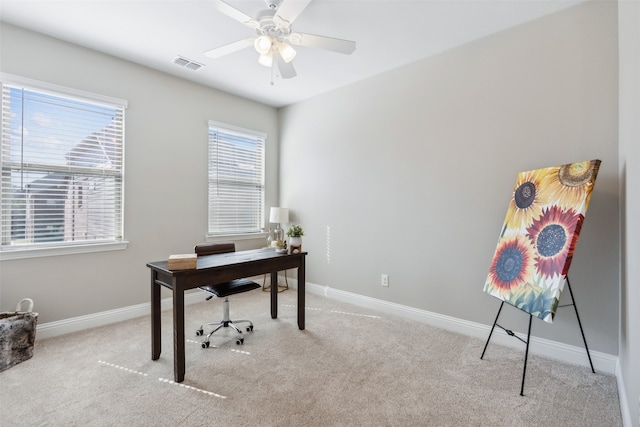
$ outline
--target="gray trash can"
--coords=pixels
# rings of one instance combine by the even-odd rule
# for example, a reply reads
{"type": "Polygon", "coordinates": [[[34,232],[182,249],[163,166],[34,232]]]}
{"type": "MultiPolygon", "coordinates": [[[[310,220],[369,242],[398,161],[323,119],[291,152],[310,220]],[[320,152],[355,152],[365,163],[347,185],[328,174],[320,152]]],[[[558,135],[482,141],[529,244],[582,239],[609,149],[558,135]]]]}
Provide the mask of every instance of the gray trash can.
{"type": "Polygon", "coordinates": [[[0,372],[9,368],[32,357],[33,353],[38,313],[32,312],[33,306],[33,300],[26,298],[19,302],[15,312],[0,312],[0,372]],[[29,303],[27,311],[21,311],[23,303],[29,303]]]}

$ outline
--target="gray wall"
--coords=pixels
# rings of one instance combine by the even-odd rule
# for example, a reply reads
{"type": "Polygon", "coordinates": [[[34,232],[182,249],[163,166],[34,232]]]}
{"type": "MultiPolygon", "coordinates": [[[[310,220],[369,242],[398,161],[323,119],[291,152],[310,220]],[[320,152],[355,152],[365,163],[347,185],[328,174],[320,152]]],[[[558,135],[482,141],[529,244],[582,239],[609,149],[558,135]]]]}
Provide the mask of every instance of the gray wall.
{"type": "MultiPolygon", "coordinates": [[[[598,158],[602,164],[570,273],[570,277],[591,349],[614,355],[618,352],[619,281],[617,108],[618,104],[617,8],[615,2],[598,2],[580,5],[302,103],[282,109],[280,118],[281,140],[280,201],[305,228],[304,247],[308,252],[307,279],[314,283],[483,324],[492,324],[500,301],[481,292],[518,171],[598,158]],[[389,274],[390,287],[380,287],[380,274],[389,274]]],[[[572,308],[563,308],[552,325],[534,321],[533,335],[581,347],[581,337],[572,308]]],[[[525,333],[528,317],[510,306],[500,322],[525,333]]]]}
{"type": "MultiPolygon", "coordinates": [[[[207,119],[257,130],[267,133],[267,206],[277,202],[278,133],[277,110],[272,108],[142,67],[131,63],[2,23],[0,36],[1,70],[8,73],[127,100],[125,155],[125,237],[130,243],[126,250],[119,251],[6,261],[0,262],[0,310],[13,310],[20,299],[27,296],[35,300],[35,310],[40,313],[39,324],[149,302],[149,271],[145,264],[149,261],[166,259],[170,254],[192,252],[194,244],[204,241],[207,230],[207,119]]],[[[236,242],[238,249],[262,246],[264,240],[236,242]]]]}
{"type": "MultiPolygon", "coordinates": [[[[489,325],[500,303],[481,291],[507,205],[507,201],[518,171],[599,157],[603,163],[570,274],[591,349],[619,356],[622,404],[630,425],[638,425],[638,400],[640,393],[640,313],[635,309],[640,303],[640,227],[638,223],[640,180],[640,87],[640,7],[637,2],[620,2],[590,2],[280,111],[265,106],[5,24],[0,25],[0,70],[6,72],[127,100],[125,229],[129,247],[124,251],[0,262],[0,310],[10,310],[25,295],[35,299],[42,323],[148,302],[148,261],[191,250],[193,243],[204,240],[206,223],[206,120],[211,119],[267,132],[267,206],[276,205],[280,189],[282,206],[291,207],[293,220],[302,223],[306,231],[304,246],[308,252],[308,278],[311,282],[489,325]],[[617,24],[620,20],[620,80],[618,89],[617,24]],[[380,287],[381,273],[390,274],[390,288],[380,287]],[[618,216],[623,238],[618,242],[618,216]],[[618,92],[620,110],[618,151],[618,92]]],[[[562,309],[551,326],[535,321],[533,334],[577,346],[581,344],[571,309],[562,309]]],[[[525,330],[525,316],[514,309],[502,319],[515,329],[525,330]]],[[[261,240],[237,242],[240,249],[262,246],[261,240]]]]}
{"type": "MultiPolygon", "coordinates": [[[[291,208],[294,221],[304,224],[310,282],[476,322],[491,324],[499,302],[481,291],[517,172],[597,157],[603,162],[570,274],[591,348],[610,354],[618,353],[619,279],[617,109],[617,11],[615,2],[598,2],[581,5],[288,108],[277,110],[123,61],[4,24],[1,30],[1,71],[129,100],[127,115],[125,237],[132,243],[123,251],[2,262],[0,274],[0,309],[9,309],[24,295],[34,298],[43,323],[149,301],[147,261],[165,258],[171,253],[191,251],[193,243],[204,240],[206,226],[206,119],[212,119],[267,132],[268,207],[278,201],[278,179],[282,204],[291,208]],[[379,286],[382,272],[390,275],[390,288],[379,286]]],[[[577,346],[582,345],[572,312],[563,308],[553,325],[535,322],[533,334],[577,346]]],[[[504,320],[515,330],[524,330],[525,316],[514,309],[504,320]]],[[[261,246],[262,241],[239,242],[240,248],[261,246]]]]}
{"type": "Polygon", "coordinates": [[[620,167],[621,181],[622,255],[620,333],[619,365],[622,373],[619,377],[621,393],[621,404],[627,407],[630,415],[629,425],[640,426],[640,420],[640,326],[640,240],[640,171],[640,94],[640,2],[623,1],[619,3],[620,75],[620,167]]]}

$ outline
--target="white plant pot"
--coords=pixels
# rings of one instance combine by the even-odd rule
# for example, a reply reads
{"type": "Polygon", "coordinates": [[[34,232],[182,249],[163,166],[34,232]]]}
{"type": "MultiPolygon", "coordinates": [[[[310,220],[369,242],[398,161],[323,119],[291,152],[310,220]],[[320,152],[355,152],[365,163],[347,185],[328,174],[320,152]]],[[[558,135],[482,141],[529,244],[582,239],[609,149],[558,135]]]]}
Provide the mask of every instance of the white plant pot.
{"type": "Polygon", "coordinates": [[[289,246],[301,246],[302,244],[302,237],[290,237],[289,240],[289,246]]]}

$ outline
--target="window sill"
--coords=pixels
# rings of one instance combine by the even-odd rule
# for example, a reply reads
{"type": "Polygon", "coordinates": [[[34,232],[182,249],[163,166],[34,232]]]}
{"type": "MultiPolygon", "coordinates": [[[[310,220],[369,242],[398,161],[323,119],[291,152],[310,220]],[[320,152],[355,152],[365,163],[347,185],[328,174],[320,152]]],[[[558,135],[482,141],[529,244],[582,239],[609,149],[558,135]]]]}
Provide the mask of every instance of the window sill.
{"type": "Polygon", "coordinates": [[[126,249],[129,242],[127,241],[91,244],[73,245],[62,247],[39,248],[19,249],[15,249],[0,251],[0,261],[33,258],[76,254],[98,252],[120,250],[126,249]]]}

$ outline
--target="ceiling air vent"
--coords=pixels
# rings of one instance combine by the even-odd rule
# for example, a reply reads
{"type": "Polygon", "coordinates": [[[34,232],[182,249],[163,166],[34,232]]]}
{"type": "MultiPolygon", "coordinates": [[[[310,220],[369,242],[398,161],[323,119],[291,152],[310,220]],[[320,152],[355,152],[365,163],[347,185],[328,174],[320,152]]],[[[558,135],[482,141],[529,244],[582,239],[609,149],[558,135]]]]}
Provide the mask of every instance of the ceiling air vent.
{"type": "Polygon", "coordinates": [[[178,56],[173,61],[173,63],[187,68],[195,71],[199,69],[204,66],[204,65],[188,59],[178,56]]]}

